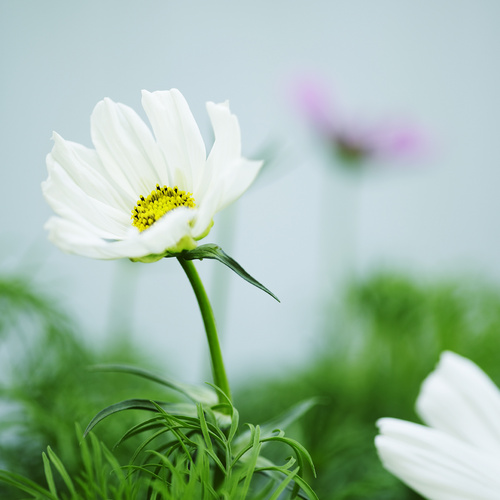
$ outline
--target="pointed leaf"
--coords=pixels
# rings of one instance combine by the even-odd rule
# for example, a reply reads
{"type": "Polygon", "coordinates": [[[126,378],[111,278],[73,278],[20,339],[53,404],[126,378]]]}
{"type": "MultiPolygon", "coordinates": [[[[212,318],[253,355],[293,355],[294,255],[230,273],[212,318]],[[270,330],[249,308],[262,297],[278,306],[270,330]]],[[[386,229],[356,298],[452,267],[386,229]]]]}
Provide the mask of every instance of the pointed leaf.
{"type": "Polygon", "coordinates": [[[44,467],[44,471],[46,479],[50,491],[55,497],[59,496],[57,494],[57,490],[55,484],[52,471],[50,464],[50,461],[44,451],[42,454],[42,458],[44,467]]]}
{"type": "Polygon", "coordinates": [[[29,479],[17,474],[3,470],[0,470],[0,480],[33,496],[34,498],[46,500],[57,500],[59,499],[49,491],[40,486],[36,483],[29,479]]]}
{"type": "Polygon", "coordinates": [[[300,418],[313,407],[320,403],[320,398],[308,398],[310,399],[303,400],[297,403],[276,418],[268,421],[261,426],[263,436],[277,429],[285,429],[300,418]]]}
{"type": "Polygon", "coordinates": [[[158,406],[167,407],[170,412],[180,414],[187,411],[191,412],[196,417],[196,408],[194,405],[163,402],[152,402],[151,400],[139,399],[130,399],[109,406],[98,413],[91,421],[88,425],[84,433],[84,437],[100,422],[104,419],[113,414],[122,411],[135,409],[153,411],[158,411],[158,406]]]}
{"type": "MultiPolygon", "coordinates": [[[[291,468],[297,461],[295,458],[291,457],[288,462],[280,466],[275,464],[268,459],[260,455],[257,463],[256,472],[258,472],[265,475],[276,482],[280,482],[282,478],[282,475],[286,470],[291,468]]],[[[295,489],[297,485],[305,484],[304,491],[312,491],[310,487],[298,474],[294,479],[295,484],[292,488],[289,484],[287,488],[289,490],[292,496],[289,498],[299,498],[307,500],[309,498],[317,498],[314,493],[310,494],[307,496],[300,491],[295,494],[295,489]]]]}
{"type": "Polygon", "coordinates": [[[288,471],[285,473],[286,477],[274,492],[272,496],[271,496],[269,500],[278,500],[278,499],[283,491],[285,491],[291,482],[298,473],[299,469],[300,468],[296,468],[296,469],[292,471],[288,471]]]}
{"type": "Polygon", "coordinates": [[[73,482],[71,478],[59,457],[55,454],[49,446],[47,449],[47,453],[50,460],[56,469],[59,473],[62,479],[73,497],[77,497],[77,495],[73,482]]]}
{"type": "Polygon", "coordinates": [[[305,447],[297,441],[293,439],[279,435],[260,439],[262,443],[263,442],[282,442],[286,444],[291,447],[295,451],[299,465],[302,467],[302,457],[304,457],[310,466],[313,473],[314,477],[316,477],[316,473],[313,461],[309,453],[305,447]]]}
{"type": "Polygon", "coordinates": [[[200,427],[206,446],[209,451],[213,451],[213,445],[210,436],[207,424],[203,410],[202,406],[201,405],[197,405],[198,417],[199,419],[200,427]]]}
{"type": "MultiPolygon", "coordinates": [[[[297,475],[295,475],[293,479],[295,483],[299,485],[302,490],[307,494],[310,500],[320,500],[316,494],[308,483],[304,479],[297,475]]],[[[286,470],[283,470],[282,467],[276,466],[270,466],[268,467],[264,467],[256,469],[256,472],[271,472],[275,471],[286,474],[286,470]]],[[[304,498],[303,494],[299,492],[297,497],[304,498]]]]}
{"type": "Polygon", "coordinates": [[[121,372],[139,376],[170,388],[184,395],[196,403],[200,402],[212,405],[217,402],[217,398],[214,392],[205,386],[199,386],[192,384],[188,384],[170,380],[157,375],[141,368],[132,366],[117,364],[111,364],[107,365],[96,365],[90,368],[93,370],[98,371],[121,372]]]}
{"type": "MultiPolygon", "coordinates": [[[[309,410],[320,402],[320,398],[311,398],[299,402],[277,417],[272,419],[261,425],[261,433],[263,437],[270,436],[277,429],[285,429],[305,414],[309,410]]],[[[237,449],[245,445],[249,438],[249,431],[247,430],[242,433],[234,440],[233,445],[237,449]]]]}
{"type": "Polygon", "coordinates": [[[259,457],[261,447],[260,438],[260,430],[259,426],[255,426],[254,431],[253,440],[251,444],[251,452],[248,457],[246,468],[246,476],[240,493],[241,499],[245,499],[248,491],[250,487],[251,480],[255,471],[257,461],[259,457]]]}
{"type": "Polygon", "coordinates": [[[189,251],[185,251],[180,254],[173,254],[168,257],[176,257],[188,260],[195,260],[212,259],[217,260],[228,267],[242,278],[251,284],[262,290],[279,302],[280,302],[276,295],[256,280],[237,263],[234,259],[229,256],[218,246],[214,244],[206,244],[189,251]]]}

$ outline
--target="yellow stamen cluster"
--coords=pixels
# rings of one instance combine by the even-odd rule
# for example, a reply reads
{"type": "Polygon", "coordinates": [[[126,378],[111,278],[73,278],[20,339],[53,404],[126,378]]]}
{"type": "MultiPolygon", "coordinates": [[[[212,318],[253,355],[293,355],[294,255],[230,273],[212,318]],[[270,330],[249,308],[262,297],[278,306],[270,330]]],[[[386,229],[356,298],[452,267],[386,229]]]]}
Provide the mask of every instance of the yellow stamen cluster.
{"type": "Polygon", "coordinates": [[[142,232],[149,227],[156,221],[168,212],[178,207],[184,206],[191,208],[195,208],[195,203],[191,193],[179,190],[177,186],[173,188],[165,186],[162,188],[157,184],[155,189],[147,197],[141,196],[136,205],[132,211],[132,224],[142,232]]]}

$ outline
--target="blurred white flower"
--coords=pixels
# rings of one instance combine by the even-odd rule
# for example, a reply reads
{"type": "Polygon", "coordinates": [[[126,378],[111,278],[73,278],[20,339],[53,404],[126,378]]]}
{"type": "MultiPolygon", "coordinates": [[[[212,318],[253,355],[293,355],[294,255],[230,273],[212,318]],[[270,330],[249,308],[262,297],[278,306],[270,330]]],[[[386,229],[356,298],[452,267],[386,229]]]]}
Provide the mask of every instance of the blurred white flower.
{"type": "Polygon", "coordinates": [[[417,412],[430,427],[396,419],[384,418],[377,422],[381,434],[376,437],[375,443],[384,467],[426,498],[433,500],[498,500],[500,496],[500,392],[486,374],[471,361],[451,352],[444,352],[436,369],[424,382],[416,404],[417,412]]]}
{"type": "Polygon", "coordinates": [[[186,101],[178,89],[142,94],[142,103],[155,135],[132,109],[107,98],[97,104],[91,116],[91,136],[95,149],[89,149],[79,144],[67,141],[57,134],[53,134],[54,146],[47,158],[48,178],[42,185],[43,194],[57,216],[50,218],[46,225],[50,240],[64,251],[98,259],[129,258],[146,262],[158,260],[169,252],[173,253],[195,248],[198,241],[209,233],[215,214],[238,198],[253,182],[263,162],[247,160],[241,156],[241,141],[238,120],[230,111],[228,103],[216,104],[208,101],[207,110],[214,130],[215,142],[207,158],[203,139],[186,101]]]}

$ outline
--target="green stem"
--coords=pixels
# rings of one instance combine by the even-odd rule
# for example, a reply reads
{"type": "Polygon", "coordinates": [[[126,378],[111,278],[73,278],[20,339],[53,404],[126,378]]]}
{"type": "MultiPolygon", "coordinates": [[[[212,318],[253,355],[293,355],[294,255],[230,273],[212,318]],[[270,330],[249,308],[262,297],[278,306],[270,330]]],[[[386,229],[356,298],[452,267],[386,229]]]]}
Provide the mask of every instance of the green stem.
{"type": "MultiPolygon", "coordinates": [[[[228,380],[226,374],[220,346],[218,338],[214,314],[206,292],[195,266],[192,261],[185,260],[181,257],[176,257],[183,268],[190,282],[196,297],[200,309],[204,324],[211,357],[212,372],[215,385],[219,387],[228,397],[231,401],[231,395],[228,380]]],[[[219,402],[225,402],[223,397],[219,394],[219,402]]]]}

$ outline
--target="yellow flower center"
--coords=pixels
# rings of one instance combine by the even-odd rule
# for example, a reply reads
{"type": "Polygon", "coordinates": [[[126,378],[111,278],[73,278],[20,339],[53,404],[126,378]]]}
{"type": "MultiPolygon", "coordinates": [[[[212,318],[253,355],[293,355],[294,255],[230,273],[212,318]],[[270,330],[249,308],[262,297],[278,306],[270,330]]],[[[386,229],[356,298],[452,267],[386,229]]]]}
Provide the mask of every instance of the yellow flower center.
{"type": "Polygon", "coordinates": [[[168,212],[178,207],[184,206],[191,208],[195,208],[195,203],[191,193],[179,190],[177,186],[173,188],[165,186],[162,189],[157,183],[156,187],[146,198],[141,195],[136,205],[132,211],[132,224],[142,232],[149,227],[156,221],[168,212]]]}

